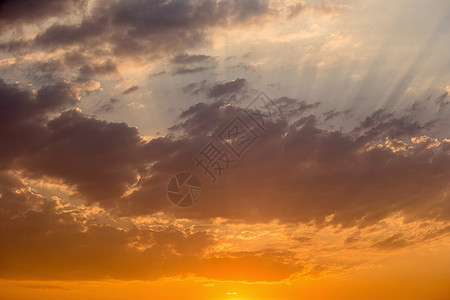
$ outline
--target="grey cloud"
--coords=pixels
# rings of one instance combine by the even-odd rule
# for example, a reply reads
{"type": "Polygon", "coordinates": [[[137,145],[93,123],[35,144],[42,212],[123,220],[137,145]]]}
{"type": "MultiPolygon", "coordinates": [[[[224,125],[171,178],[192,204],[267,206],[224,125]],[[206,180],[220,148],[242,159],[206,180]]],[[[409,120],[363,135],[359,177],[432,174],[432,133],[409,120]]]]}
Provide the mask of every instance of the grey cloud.
{"type": "Polygon", "coordinates": [[[325,121],[328,121],[333,119],[342,115],[347,116],[345,115],[350,115],[352,111],[351,109],[346,109],[348,110],[341,111],[331,110],[323,113],[324,117],[325,117],[325,121]]]}
{"type": "Polygon", "coordinates": [[[82,66],[79,71],[80,73],[80,79],[83,80],[87,80],[93,77],[94,76],[100,75],[104,75],[117,74],[118,72],[117,66],[113,61],[109,60],[105,62],[100,64],[90,65],[91,64],[82,66]]]}
{"type": "Polygon", "coordinates": [[[84,44],[91,43],[105,32],[106,28],[106,20],[105,17],[95,20],[85,20],[79,25],[58,25],[60,24],[53,25],[44,32],[41,33],[37,36],[35,41],[37,45],[46,46],[61,46],[77,44],[84,44]]]}
{"type": "Polygon", "coordinates": [[[110,123],[90,118],[75,110],[71,110],[62,113],[61,115],[47,123],[45,147],[27,157],[18,157],[18,163],[26,168],[29,177],[37,177],[47,176],[63,179],[67,184],[76,186],[81,195],[91,202],[100,202],[105,206],[126,191],[128,187],[135,183],[139,164],[137,154],[141,140],[135,128],[131,128],[123,123],[110,123]]]}
{"type": "Polygon", "coordinates": [[[70,83],[60,82],[43,87],[35,93],[28,89],[23,89],[15,84],[8,84],[0,79],[0,139],[2,146],[0,150],[0,168],[5,164],[11,164],[13,161],[13,157],[27,152],[41,144],[45,130],[44,125],[48,113],[54,113],[65,107],[71,107],[77,103],[77,95],[70,83]]]}
{"type": "Polygon", "coordinates": [[[280,97],[276,99],[275,98],[275,103],[278,109],[278,110],[282,111],[284,115],[290,118],[297,116],[297,117],[302,114],[306,111],[311,110],[313,110],[317,108],[321,105],[321,102],[309,103],[297,99],[286,97],[280,97]]]}
{"type": "MultiPolygon", "coordinates": [[[[185,86],[181,89],[183,93],[188,94],[197,95],[204,92],[208,98],[220,99],[225,96],[228,96],[240,93],[244,93],[248,88],[247,80],[244,78],[239,78],[232,81],[227,82],[223,82],[209,83],[205,80],[198,82],[191,83],[185,86]]],[[[226,100],[231,100],[230,98],[226,100]]]]}
{"type": "Polygon", "coordinates": [[[121,92],[122,95],[128,95],[138,90],[139,88],[139,86],[135,86],[137,85],[133,86],[121,92]]]}
{"type": "Polygon", "coordinates": [[[176,69],[173,73],[175,75],[181,75],[197,73],[205,71],[209,69],[208,67],[197,67],[193,68],[180,68],[176,69]]]}
{"type": "MultiPolygon", "coordinates": [[[[61,25],[55,24],[39,35],[36,39],[37,45],[54,47],[77,44],[92,48],[106,43],[111,44],[115,54],[122,55],[173,53],[178,53],[208,41],[207,28],[219,26],[237,26],[258,21],[258,19],[272,13],[268,6],[268,1],[239,1],[235,0],[215,1],[183,1],[179,0],[165,1],[144,1],[132,0],[111,3],[103,1],[91,16],[87,17],[78,25],[61,25]]],[[[178,57],[178,59],[198,60],[203,58],[198,56],[189,58],[178,57]]]]}
{"type": "Polygon", "coordinates": [[[202,92],[206,92],[208,88],[207,87],[207,81],[205,80],[201,81],[203,82],[195,83],[191,83],[185,86],[181,89],[183,93],[188,94],[197,95],[202,92]]]}
{"type": "Polygon", "coordinates": [[[14,52],[22,50],[26,47],[30,45],[30,41],[20,39],[18,40],[12,40],[1,43],[0,44],[0,51],[7,52],[14,52]]]}
{"type": "Polygon", "coordinates": [[[32,178],[52,178],[70,185],[89,203],[97,203],[121,215],[139,215],[164,211],[183,217],[202,219],[220,217],[251,221],[265,221],[277,219],[283,222],[325,222],[325,217],[333,215],[332,223],[347,226],[369,226],[394,213],[402,213],[406,220],[430,219],[443,220],[450,218],[449,199],[441,196],[449,188],[450,166],[450,147],[446,141],[435,147],[430,139],[422,138],[409,142],[410,138],[426,133],[426,126],[384,111],[375,112],[360,123],[358,135],[320,129],[320,124],[315,115],[302,115],[318,105],[287,98],[279,102],[298,109],[291,120],[283,118],[281,114],[266,122],[264,134],[240,108],[219,100],[209,104],[199,102],[182,113],[177,124],[170,128],[170,134],[147,142],[142,140],[137,130],[123,123],[112,123],[89,117],[76,110],[66,110],[48,122],[47,115],[75,102],[70,89],[63,84],[43,88],[35,94],[12,85],[1,84],[2,125],[0,129],[2,144],[8,146],[1,149],[2,167],[22,170],[23,174],[32,178]],[[236,116],[241,116],[260,137],[241,158],[232,157],[235,161],[217,183],[205,189],[203,198],[193,210],[178,210],[172,207],[166,198],[165,191],[169,179],[181,170],[195,172],[205,184],[210,180],[199,167],[195,167],[193,158],[236,116]],[[133,186],[134,192],[123,196],[133,186]]]}
{"type": "Polygon", "coordinates": [[[235,69],[240,69],[245,71],[249,71],[256,72],[254,67],[249,64],[245,63],[239,63],[239,64],[228,67],[226,68],[230,70],[235,69]]]}
{"type": "Polygon", "coordinates": [[[445,92],[437,98],[436,97],[435,102],[438,106],[439,105],[440,110],[443,110],[450,102],[450,101],[446,100],[446,99],[448,96],[448,92],[445,92]]]}
{"type": "Polygon", "coordinates": [[[409,144],[412,148],[405,148],[404,152],[397,152],[394,143],[385,143],[384,137],[396,132],[404,136],[404,141],[418,133],[417,128],[424,128],[421,124],[409,124],[405,118],[401,124],[406,129],[393,131],[387,126],[380,126],[379,122],[395,124],[397,119],[393,114],[389,116],[379,112],[363,121],[361,127],[368,129],[357,137],[333,131],[321,130],[314,114],[288,122],[281,119],[266,123],[266,132],[253,144],[244,157],[231,165],[229,170],[215,184],[204,191],[204,196],[195,209],[179,211],[171,208],[165,197],[164,191],[167,180],[181,170],[189,170],[195,173],[207,183],[211,180],[200,167],[195,167],[193,159],[235,116],[243,113],[241,109],[217,101],[211,104],[200,103],[191,107],[180,116],[184,120],[171,128],[175,135],[150,142],[146,147],[148,153],[171,153],[156,160],[149,171],[151,178],[141,181],[141,189],[130,196],[121,212],[125,214],[138,214],[166,209],[184,217],[195,218],[209,218],[220,217],[250,221],[275,220],[325,223],[325,216],[334,215],[332,223],[348,226],[369,226],[399,211],[412,220],[429,218],[447,220],[450,216],[447,206],[449,199],[442,200],[440,194],[448,188],[450,158],[446,142],[436,148],[430,148],[425,144],[409,144]],[[369,150],[368,146],[376,144],[382,145],[369,150]],[[376,128],[377,136],[371,131],[370,126],[376,128]]]}
{"type": "Polygon", "coordinates": [[[157,77],[163,75],[167,73],[164,71],[158,71],[160,72],[156,72],[149,75],[149,78],[157,77]]]}
{"type": "Polygon", "coordinates": [[[308,4],[304,2],[299,2],[293,5],[292,5],[287,8],[287,19],[291,19],[296,17],[303,13],[310,11],[316,14],[325,15],[331,15],[340,14],[350,9],[351,8],[349,5],[341,4],[325,3],[316,5],[308,4]]]}
{"type": "Polygon", "coordinates": [[[183,53],[178,55],[172,59],[172,63],[177,64],[191,64],[196,63],[207,62],[211,60],[212,58],[211,56],[205,55],[191,55],[183,53]]]}
{"type": "Polygon", "coordinates": [[[289,7],[288,11],[288,19],[291,19],[296,17],[305,10],[306,6],[306,4],[302,2],[295,4],[289,7]]]}
{"type": "Polygon", "coordinates": [[[208,94],[208,97],[213,98],[218,98],[227,94],[233,93],[237,93],[241,91],[247,86],[247,82],[245,78],[239,78],[237,79],[229,82],[218,84],[217,84],[211,88],[208,94]]]}
{"type": "Polygon", "coordinates": [[[109,113],[115,110],[116,105],[121,102],[119,101],[121,100],[114,98],[110,98],[110,100],[106,103],[102,104],[100,107],[95,110],[95,113],[109,113]]]}
{"type": "Polygon", "coordinates": [[[417,121],[412,120],[411,116],[408,115],[404,116],[396,116],[391,112],[382,109],[374,112],[368,116],[361,122],[360,126],[354,129],[352,133],[359,134],[363,132],[368,140],[373,139],[380,138],[383,136],[398,137],[398,138],[422,134],[431,128],[436,121],[432,121],[422,124],[417,121]]]}
{"type": "MultiPolygon", "coordinates": [[[[43,87],[35,93],[20,88],[16,85],[9,85],[0,80],[0,143],[5,146],[0,149],[0,168],[6,169],[11,167],[21,169],[31,177],[39,178],[47,176],[61,179],[69,185],[75,186],[84,198],[91,202],[104,201],[105,206],[112,198],[120,196],[131,185],[136,181],[138,164],[138,151],[142,141],[135,128],[131,128],[123,123],[110,123],[89,117],[74,109],[63,112],[52,120],[48,121],[48,113],[57,113],[76,104],[78,96],[70,83],[63,82],[43,87]]],[[[117,102],[113,100],[111,104],[117,102]]]]}
{"type": "Polygon", "coordinates": [[[22,1],[8,0],[0,1],[0,26],[6,26],[17,23],[30,23],[43,20],[45,18],[60,15],[78,9],[86,4],[86,0],[48,0],[38,1],[28,0],[22,1]]]}

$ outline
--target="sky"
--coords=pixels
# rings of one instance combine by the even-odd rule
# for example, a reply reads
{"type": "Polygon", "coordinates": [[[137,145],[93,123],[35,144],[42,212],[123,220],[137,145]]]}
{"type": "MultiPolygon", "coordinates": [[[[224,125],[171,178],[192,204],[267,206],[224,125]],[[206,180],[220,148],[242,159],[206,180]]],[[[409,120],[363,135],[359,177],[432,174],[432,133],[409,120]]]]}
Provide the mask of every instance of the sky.
{"type": "Polygon", "coordinates": [[[318,299],[449,299],[450,289],[450,2],[445,0],[349,0],[343,1],[251,0],[71,0],[18,1],[0,1],[0,299],[206,299],[213,300],[318,299]]]}

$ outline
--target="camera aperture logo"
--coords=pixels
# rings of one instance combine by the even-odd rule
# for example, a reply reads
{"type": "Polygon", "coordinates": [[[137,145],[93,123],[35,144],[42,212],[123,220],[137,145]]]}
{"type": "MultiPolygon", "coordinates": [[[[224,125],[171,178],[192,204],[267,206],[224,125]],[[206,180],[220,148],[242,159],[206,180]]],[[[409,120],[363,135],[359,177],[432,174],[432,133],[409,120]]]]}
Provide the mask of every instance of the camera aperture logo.
{"type": "Polygon", "coordinates": [[[188,208],[193,206],[197,203],[201,196],[202,192],[202,186],[200,180],[194,175],[190,173],[180,173],[171,178],[168,184],[167,195],[169,199],[172,204],[178,207],[184,208],[188,208]]]}
{"type": "MultiPolygon", "coordinates": [[[[220,131],[216,137],[216,141],[212,140],[193,158],[195,166],[201,169],[204,176],[210,179],[213,183],[229,169],[231,164],[235,164],[257,139],[259,139],[266,131],[266,121],[271,120],[274,113],[282,112],[269,97],[262,92],[250,102],[240,115],[235,117],[220,131]]],[[[188,208],[194,206],[200,198],[203,190],[200,180],[194,175],[190,173],[180,173],[170,179],[167,194],[170,202],[174,205],[181,208],[188,208]]]]}

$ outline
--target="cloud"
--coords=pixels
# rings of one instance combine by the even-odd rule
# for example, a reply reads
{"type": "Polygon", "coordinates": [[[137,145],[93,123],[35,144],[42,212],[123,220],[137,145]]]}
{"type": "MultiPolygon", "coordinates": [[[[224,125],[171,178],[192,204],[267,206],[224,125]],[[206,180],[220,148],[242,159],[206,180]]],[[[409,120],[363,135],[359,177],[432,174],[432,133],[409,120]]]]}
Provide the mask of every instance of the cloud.
{"type": "Polygon", "coordinates": [[[107,279],[136,280],[152,280],[172,276],[197,276],[220,280],[234,280],[237,272],[240,280],[251,281],[270,281],[286,279],[295,272],[303,269],[301,265],[287,262],[284,256],[293,254],[280,251],[269,251],[222,253],[218,256],[207,256],[207,250],[218,243],[210,232],[199,230],[194,232],[163,223],[157,224],[151,228],[140,227],[132,222],[128,222],[121,226],[117,224],[98,224],[93,217],[101,217],[108,221],[107,215],[98,215],[88,210],[86,214],[81,213],[82,208],[63,204],[58,200],[47,199],[31,191],[16,176],[0,171],[0,193],[2,201],[0,203],[0,235],[2,239],[0,278],[23,280],[29,279],[38,280],[98,280],[107,279]]]}
{"type": "Polygon", "coordinates": [[[389,250],[403,248],[407,246],[408,246],[408,242],[406,241],[402,238],[402,234],[396,234],[384,240],[374,243],[372,247],[382,250],[389,250]]]}
{"type": "Polygon", "coordinates": [[[350,110],[352,109],[346,109],[348,110],[341,111],[331,110],[323,113],[323,114],[325,117],[325,121],[331,120],[342,115],[350,115],[352,111],[350,110]]]}
{"type": "Polygon", "coordinates": [[[145,108],[145,105],[141,103],[133,101],[132,102],[127,105],[127,106],[132,108],[135,109],[141,109],[145,108]]]}
{"type": "MultiPolygon", "coordinates": [[[[186,50],[208,42],[210,28],[218,27],[239,26],[261,22],[269,15],[273,14],[267,1],[239,1],[233,0],[219,1],[183,1],[179,0],[165,1],[145,1],[131,0],[111,3],[105,1],[98,5],[91,15],[83,19],[80,24],[70,25],[54,24],[38,35],[35,40],[36,44],[45,47],[55,47],[68,46],[76,44],[90,49],[105,45],[110,45],[116,55],[133,56],[137,54],[145,55],[180,53],[186,50]]],[[[197,61],[207,58],[200,56],[179,56],[174,61],[197,61]]]]}
{"type": "Polygon", "coordinates": [[[25,40],[20,39],[18,40],[11,40],[1,43],[0,44],[0,51],[7,52],[13,52],[21,50],[30,45],[30,42],[25,40]]]}
{"type": "Polygon", "coordinates": [[[133,86],[121,92],[122,95],[128,95],[134,92],[139,89],[139,86],[135,86],[137,85],[133,86]]]}
{"type": "Polygon", "coordinates": [[[421,133],[432,127],[435,121],[430,121],[422,125],[419,121],[414,120],[412,116],[408,115],[397,117],[391,112],[389,112],[384,109],[381,109],[374,112],[369,116],[368,116],[361,122],[360,126],[354,129],[354,133],[360,134],[361,132],[365,132],[365,136],[368,140],[372,139],[387,137],[395,137],[419,135],[421,133]]]}
{"type": "MultiPolygon", "coordinates": [[[[318,224],[332,223],[344,226],[368,226],[399,212],[410,220],[428,219],[447,220],[450,216],[446,194],[450,172],[449,141],[432,138],[426,135],[430,127],[386,111],[377,111],[362,120],[359,126],[348,134],[321,129],[322,118],[311,113],[318,108],[318,103],[310,104],[290,98],[280,97],[275,101],[278,106],[295,111],[284,116],[279,113],[266,120],[262,128],[240,108],[221,101],[193,105],[182,113],[177,124],[171,127],[169,135],[145,141],[136,129],[125,124],[102,121],[85,115],[76,108],[63,111],[49,121],[46,116],[76,102],[77,96],[68,82],[45,87],[34,93],[3,83],[1,93],[5,113],[1,138],[4,145],[2,159],[4,168],[20,169],[29,178],[50,178],[61,181],[70,186],[88,203],[96,203],[121,215],[136,215],[151,214],[161,211],[174,213],[178,216],[197,219],[222,218],[253,221],[314,222],[318,224]],[[195,165],[194,157],[199,157],[202,149],[212,141],[234,161],[211,187],[204,190],[203,198],[193,210],[175,210],[165,196],[167,181],[181,170],[195,172],[206,185],[212,178],[201,168],[195,165]],[[257,138],[242,157],[238,157],[217,138],[237,115],[256,133],[257,138]]],[[[231,83],[217,84],[212,90],[217,96],[240,89],[242,84],[231,83]]]]}
{"type": "MultiPolygon", "coordinates": [[[[434,65],[424,65],[423,76],[415,77],[407,95],[429,91],[436,96],[415,104],[405,111],[385,109],[367,112],[368,106],[380,108],[371,99],[387,99],[384,91],[395,89],[398,67],[385,58],[396,60],[397,45],[409,45],[413,54],[419,45],[410,34],[402,32],[403,41],[388,40],[378,57],[371,45],[378,45],[384,27],[369,36],[359,28],[374,28],[365,15],[382,8],[367,4],[348,20],[327,19],[352,7],[340,4],[312,4],[296,1],[242,0],[123,0],[66,1],[46,0],[42,1],[0,1],[0,63],[5,79],[0,81],[0,278],[24,280],[153,280],[170,278],[204,280],[267,282],[277,281],[282,285],[296,279],[348,274],[348,270],[371,269],[390,254],[411,253],[419,247],[434,249],[448,243],[450,208],[450,140],[444,139],[449,87],[442,77],[429,75],[434,65]],[[199,178],[203,187],[201,200],[192,209],[178,209],[167,200],[167,182],[178,172],[191,172],[199,178]],[[323,69],[323,63],[335,25],[352,29],[347,34],[353,48],[331,45],[340,64],[357,67],[323,69]],[[244,109],[257,95],[250,82],[273,93],[284,91],[272,101],[253,105],[261,110],[244,109]],[[143,86],[150,88],[154,102],[123,101],[140,93],[143,86]],[[214,144],[222,161],[208,161],[207,147],[214,144]],[[173,124],[163,131],[168,115],[178,112],[173,124]],[[234,149],[247,142],[250,135],[251,143],[239,153],[234,149]],[[131,119],[131,123],[113,121],[120,117],[131,119]],[[357,96],[350,109],[342,106],[357,96]],[[293,19],[305,13],[312,19],[293,19]],[[151,134],[156,125],[162,133],[151,134]],[[239,129],[249,135],[240,138],[239,129]],[[202,74],[214,79],[202,80],[202,74]],[[299,51],[285,51],[285,46],[299,51]],[[150,112],[151,118],[140,118],[150,112]],[[194,98],[206,101],[194,103],[194,98]]],[[[393,9],[378,24],[391,24],[397,10],[393,9]]],[[[36,285],[31,288],[59,290],[59,284],[36,285]]],[[[432,21],[421,33],[436,32],[432,21]]],[[[438,58],[440,53],[424,46],[430,55],[438,58]]],[[[395,108],[409,103],[405,97],[395,108]]],[[[402,30],[412,26],[396,26],[402,30]]]]}
{"type": "Polygon", "coordinates": [[[175,75],[181,75],[197,73],[205,71],[209,69],[208,67],[197,67],[193,68],[180,68],[176,69],[173,73],[175,75]]]}
{"type": "Polygon", "coordinates": [[[247,83],[246,79],[242,78],[238,78],[238,79],[228,82],[220,84],[217,84],[211,88],[208,94],[208,97],[213,98],[218,98],[227,94],[233,93],[237,93],[241,91],[246,87],[247,83]]]}
{"type": "Polygon", "coordinates": [[[206,92],[208,90],[207,85],[207,80],[203,80],[202,82],[196,83],[191,83],[185,86],[181,89],[183,93],[188,94],[197,95],[202,92],[206,92]]]}
{"type": "Polygon", "coordinates": [[[298,3],[293,5],[289,7],[288,19],[294,18],[296,17],[306,9],[306,4],[302,2],[300,2],[298,3]]]}
{"type": "MultiPolygon", "coordinates": [[[[342,264],[329,265],[324,258],[332,251],[322,246],[332,244],[333,251],[346,252],[349,248],[394,251],[438,239],[448,233],[448,179],[450,175],[449,142],[427,136],[427,127],[396,116],[395,112],[377,111],[361,120],[357,136],[354,130],[347,134],[319,128],[329,115],[313,114],[321,105],[281,96],[273,101],[281,108],[295,111],[285,115],[282,110],[265,120],[264,128],[259,127],[246,111],[223,100],[193,105],[180,114],[177,124],[171,127],[169,135],[148,140],[142,138],[136,128],[120,123],[101,121],[72,107],[78,103],[79,87],[73,83],[61,82],[35,90],[1,82],[0,89],[2,113],[0,135],[2,146],[0,181],[0,233],[2,237],[1,277],[12,279],[139,279],[152,280],[164,277],[191,275],[219,280],[278,281],[297,276],[322,276],[331,270],[343,268],[342,264]],[[167,181],[180,170],[193,172],[200,178],[204,188],[202,198],[193,209],[181,210],[172,206],[166,198],[167,181]],[[238,115],[259,137],[241,157],[234,156],[216,137],[238,115]],[[214,183],[193,160],[211,140],[235,161],[214,183]],[[84,200],[80,206],[58,198],[49,199],[32,190],[24,179],[64,185],[71,191],[71,199],[84,200]],[[312,226],[315,230],[329,231],[343,241],[341,246],[319,240],[302,227],[296,231],[294,226],[312,226]],[[170,222],[140,223],[138,217],[169,216],[203,226],[172,226],[170,222]],[[323,249],[314,261],[302,257],[298,246],[309,249],[323,249]],[[263,224],[281,229],[269,237],[264,230],[251,230],[263,224]],[[399,215],[404,223],[397,231],[386,229],[396,223],[399,215]],[[208,228],[208,222],[225,220],[223,225],[208,228]],[[384,124],[396,124],[396,131],[384,124]],[[393,132],[400,135],[386,137],[393,132]],[[230,225],[232,234],[225,229],[230,225]]],[[[116,105],[118,100],[110,100],[107,104],[116,105]]]]}
{"type": "Polygon", "coordinates": [[[450,102],[450,101],[446,100],[446,99],[448,96],[448,91],[445,92],[437,98],[435,99],[435,103],[439,105],[440,110],[443,110],[450,102]]]}
{"type": "Polygon", "coordinates": [[[15,155],[25,155],[31,149],[42,143],[42,139],[45,131],[44,125],[46,120],[46,115],[50,113],[54,113],[65,107],[70,107],[74,105],[78,102],[78,96],[77,92],[72,84],[67,82],[58,82],[52,85],[44,86],[39,90],[23,89],[15,84],[8,84],[1,80],[0,81],[0,139],[2,146],[0,150],[0,168],[4,167],[13,163],[15,155]]]}
{"type": "Polygon", "coordinates": [[[104,75],[118,74],[118,72],[117,65],[110,60],[100,64],[90,65],[92,64],[82,66],[79,71],[80,75],[79,79],[83,81],[90,79],[95,76],[104,75]]]}
{"type": "Polygon", "coordinates": [[[100,121],[82,114],[79,109],[72,109],[65,111],[48,121],[48,113],[57,113],[76,104],[79,96],[77,90],[72,83],[62,82],[49,86],[45,86],[36,92],[22,89],[16,85],[7,84],[1,81],[0,86],[1,127],[0,132],[0,139],[3,145],[7,145],[1,149],[0,166],[4,168],[11,167],[26,170],[31,177],[44,177],[48,176],[78,187],[80,194],[95,202],[115,198],[127,190],[128,186],[133,184],[136,180],[136,154],[140,146],[141,140],[136,128],[132,128],[123,123],[111,123],[100,121]]]}
{"type": "Polygon", "coordinates": [[[129,196],[125,214],[150,213],[164,209],[164,192],[166,181],[180,170],[190,170],[198,175],[206,184],[212,180],[201,167],[195,167],[193,159],[212,140],[235,161],[229,168],[214,184],[204,191],[203,197],[194,210],[179,211],[166,208],[180,216],[192,218],[212,218],[219,217],[252,221],[266,221],[277,219],[286,222],[308,222],[325,223],[328,215],[332,215],[331,223],[346,226],[368,226],[396,213],[401,213],[408,219],[431,219],[447,220],[450,215],[447,206],[448,172],[449,156],[447,143],[443,143],[432,148],[412,143],[409,139],[426,130],[423,125],[397,119],[394,115],[377,112],[365,119],[360,127],[367,130],[356,138],[353,133],[347,135],[336,131],[329,131],[318,128],[320,119],[313,116],[302,117],[289,123],[282,120],[268,122],[264,133],[248,120],[239,108],[216,102],[212,104],[196,104],[180,115],[187,120],[171,128],[180,138],[170,136],[151,141],[145,148],[150,153],[171,153],[156,160],[151,169],[152,179],[140,181],[143,187],[129,196]],[[214,137],[239,113],[260,137],[241,158],[235,156],[214,137]],[[389,136],[394,133],[405,146],[400,148],[390,140],[384,141],[380,136],[389,136]],[[396,124],[396,130],[384,124],[396,124]]]}
{"type": "Polygon", "coordinates": [[[117,104],[120,103],[120,100],[115,98],[110,98],[109,102],[103,104],[98,108],[95,111],[95,113],[109,113],[115,110],[117,104]]]}
{"type": "Polygon", "coordinates": [[[177,64],[189,64],[206,62],[210,61],[212,58],[211,56],[205,55],[191,55],[184,53],[183,53],[176,56],[172,59],[172,63],[177,64]]]}
{"type": "Polygon", "coordinates": [[[137,153],[141,140],[135,128],[131,128],[123,123],[110,123],[87,117],[77,110],[71,110],[62,113],[56,118],[47,123],[45,146],[39,151],[24,157],[18,158],[19,163],[25,167],[31,177],[37,177],[48,176],[62,179],[66,184],[75,185],[80,193],[90,201],[95,202],[99,201],[105,205],[112,204],[111,200],[121,196],[130,186],[136,182],[138,164],[137,153]]]}
{"type": "Polygon", "coordinates": [[[287,8],[287,19],[292,19],[299,16],[300,14],[305,13],[310,11],[316,14],[323,15],[333,15],[340,14],[352,8],[351,6],[343,4],[325,3],[318,5],[314,5],[303,2],[299,2],[292,5],[287,8]]]}
{"type": "Polygon", "coordinates": [[[181,273],[185,274],[202,258],[202,253],[213,241],[211,236],[205,232],[185,233],[173,228],[158,230],[140,229],[133,225],[123,228],[107,225],[92,225],[90,218],[79,214],[76,209],[72,210],[56,201],[44,198],[31,192],[13,176],[1,173],[2,179],[0,189],[2,201],[0,203],[0,233],[2,240],[0,278],[23,279],[96,280],[109,278],[124,279],[154,279],[181,273]],[[19,188],[17,192],[12,189],[19,188]]]}
{"type": "Polygon", "coordinates": [[[75,9],[78,9],[86,4],[86,0],[68,0],[70,1],[58,0],[30,1],[23,1],[5,0],[0,3],[0,27],[7,26],[13,24],[21,23],[25,24],[42,21],[46,18],[60,15],[71,12],[75,9]]]}

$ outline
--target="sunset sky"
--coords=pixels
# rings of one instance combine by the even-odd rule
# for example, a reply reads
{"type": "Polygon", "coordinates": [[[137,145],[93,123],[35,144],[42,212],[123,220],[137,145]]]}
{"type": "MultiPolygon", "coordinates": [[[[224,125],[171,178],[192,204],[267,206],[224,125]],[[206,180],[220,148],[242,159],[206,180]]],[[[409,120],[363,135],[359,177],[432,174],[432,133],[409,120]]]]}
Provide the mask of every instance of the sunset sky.
{"type": "Polygon", "coordinates": [[[0,2],[0,299],[191,299],[210,300],[383,299],[446,300],[450,298],[450,8],[449,0],[348,0],[338,1],[306,0],[5,0],[0,2]]]}

